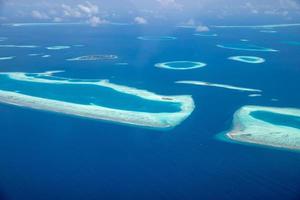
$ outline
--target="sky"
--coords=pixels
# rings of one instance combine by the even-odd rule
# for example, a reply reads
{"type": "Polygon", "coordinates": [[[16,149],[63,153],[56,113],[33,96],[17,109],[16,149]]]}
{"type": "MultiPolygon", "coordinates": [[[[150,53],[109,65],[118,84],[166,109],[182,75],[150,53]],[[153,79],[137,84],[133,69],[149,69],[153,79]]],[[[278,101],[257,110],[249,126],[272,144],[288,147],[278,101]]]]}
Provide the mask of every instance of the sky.
{"type": "Polygon", "coordinates": [[[204,23],[211,21],[215,23],[219,22],[228,21],[236,22],[248,19],[260,20],[261,22],[273,21],[300,22],[300,0],[0,0],[0,23],[17,22],[86,22],[93,26],[113,22],[121,22],[141,24],[171,22],[190,25],[204,23]]]}

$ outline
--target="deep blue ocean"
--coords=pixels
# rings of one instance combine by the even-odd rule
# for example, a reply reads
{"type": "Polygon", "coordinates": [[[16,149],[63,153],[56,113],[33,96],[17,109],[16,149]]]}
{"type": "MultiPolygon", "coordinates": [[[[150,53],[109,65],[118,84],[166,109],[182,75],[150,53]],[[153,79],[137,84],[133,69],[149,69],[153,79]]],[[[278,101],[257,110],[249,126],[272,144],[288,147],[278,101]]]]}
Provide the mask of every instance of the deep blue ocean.
{"type": "Polygon", "coordinates": [[[300,153],[269,148],[231,143],[216,139],[216,135],[229,129],[231,125],[233,113],[243,105],[255,105],[300,108],[300,45],[300,27],[277,28],[277,33],[259,32],[264,29],[223,29],[211,28],[211,32],[219,35],[215,37],[194,36],[194,30],[167,26],[104,25],[96,28],[78,25],[67,26],[38,26],[18,27],[0,26],[0,37],[8,37],[1,44],[28,45],[38,45],[40,48],[0,48],[0,57],[16,55],[16,59],[0,61],[0,72],[42,72],[50,70],[65,70],[60,76],[84,79],[108,79],[114,83],[138,88],[164,95],[192,95],[196,105],[194,112],[183,123],[171,130],[161,131],[128,126],[48,112],[0,104],[0,200],[94,200],[106,199],[181,200],[300,200],[300,153]],[[251,93],[219,88],[183,85],[173,83],[180,80],[197,80],[259,89],[263,90],[263,96],[254,98],[247,96],[251,93]],[[175,60],[187,60],[203,62],[208,66],[198,69],[180,71],[156,68],[154,64],[175,60]],[[275,49],[280,52],[262,52],[233,50],[220,48],[216,44],[242,44],[241,39],[247,39],[249,44],[275,49]],[[65,59],[94,54],[113,54],[118,56],[119,60],[70,62],[65,59]],[[230,60],[226,58],[239,55],[263,57],[267,62],[260,64],[249,64],[230,60]],[[175,36],[178,40],[154,41],[138,40],[138,36],[161,36],[175,36]],[[58,45],[85,45],[62,50],[48,50],[44,47],[58,45]],[[50,54],[49,58],[27,55],[35,53],[50,54]],[[116,65],[119,61],[129,65],[116,65]]]}

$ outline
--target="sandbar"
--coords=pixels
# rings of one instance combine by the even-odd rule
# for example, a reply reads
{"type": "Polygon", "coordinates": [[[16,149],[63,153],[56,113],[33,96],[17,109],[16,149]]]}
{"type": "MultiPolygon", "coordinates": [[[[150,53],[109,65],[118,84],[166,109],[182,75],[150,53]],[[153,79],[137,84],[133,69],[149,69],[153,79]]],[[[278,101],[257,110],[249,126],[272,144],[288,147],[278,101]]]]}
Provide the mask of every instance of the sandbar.
{"type": "Polygon", "coordinates": [[[233,86],[231,85],[222,84],[212,83],[200,81],[182,80],[184,81],[177,81],[174,83],[180,84],[184,84],[197,85],[202,86],[215,87],[228,89],[232,90],[236,90],[248,92],[262,92],[262,90],[249,88],[233,86]]]}
{"type": "Polygon", "coordinates": [[[215,45],[218,47],[227,49],[236,50],[249,51],[253,51],[270,52],[278,52],[278,50],[272,49],[250,44],[240,43],[242,44],[224,44],[220,45],[222,44],[215,45]]]}

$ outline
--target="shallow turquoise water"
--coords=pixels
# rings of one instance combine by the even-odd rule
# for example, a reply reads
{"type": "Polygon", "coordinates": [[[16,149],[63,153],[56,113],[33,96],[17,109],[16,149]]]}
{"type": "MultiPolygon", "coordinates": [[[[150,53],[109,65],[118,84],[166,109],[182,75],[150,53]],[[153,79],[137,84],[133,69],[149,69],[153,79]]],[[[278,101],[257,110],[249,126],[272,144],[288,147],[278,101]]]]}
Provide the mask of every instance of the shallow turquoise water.
{"type": "MultiPolygon", "coordinates": [[[[58,100],[66,102],[76,103],[80,104],[87,105],[93,104],[105,107],[117,109],[155,113],[164,112],[175,112],[180,111],[180,105],[179,103],[155,101],[144,99],[137,96],[132,95],[118,92],[110,88],[89,84],[55,84],[41,83],[22,81],[14,80],[7,77],[7,75],[0,75],[0,90],[9,91],[17,91],[22,94],[54,100],[58,100]]],[[[48,77],[44,79],[56,80],[60,78],[48,77]]],[[[81,83],[79,81],[73,80],[73,82],[81,83]]]]}
{"type": "Polygon", "coordinates": [[[250,113],[250,116],[276,125],[293,127],[294,128],[300,129],[300,117],[288,115],[280,114],[271,112],[263,111],[255,111],[250,113]]]}

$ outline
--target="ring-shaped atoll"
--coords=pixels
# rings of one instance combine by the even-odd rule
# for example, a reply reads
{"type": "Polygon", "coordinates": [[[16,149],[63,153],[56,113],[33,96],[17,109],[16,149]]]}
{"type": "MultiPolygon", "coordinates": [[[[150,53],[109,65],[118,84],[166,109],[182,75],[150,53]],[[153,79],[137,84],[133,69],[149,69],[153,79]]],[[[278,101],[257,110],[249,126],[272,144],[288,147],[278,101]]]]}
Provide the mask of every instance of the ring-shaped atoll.
{"type": "Polygon", "coordinates": [[[101,120],[129,125],[133,125],[150,128],[165,129],[173,128],[178,125],[188,117],[194,109],[194,102],[191,96],[187,95],[173,96],[169,96],[159,95],[146,90],[142,90],[112,83],[108,80],[96,80],[74,79],[55,76],[60,71],[51,71],[42,73],[28,73],[14,72],[0,73],[0,83],[5,83],[0,85],[0,102],[2,103],[34,109],[54,112],[99,120],[101,120]]]}
{"type": "Polygon", "coordinates": [[[300,150],[300,109],[292,108],[279,108],[275,107],[253,106],[244,106],[237,111],[236,111],[234,115],[232,129],[225,133],[225,138],[238,142],[247,144],[254,144],[272,147],[294,150],[300,150]]]}
{"type": "Polygon", "coordinates": [[[176,40],[177,38],[178,37],[170,36],[140,36],[136,39],[148,41],[165,41],[176,40]]]}
{"type": "Polygon", "coordinates": [[[231,56],[233,57],[229,57],[228,59],[236,61],[248,63],[253,64],[257,64],[264,63],[265,61],[265,59],[260,57],[250,56],[231,56]]]}
{"type": "Polygon", "coordinates": [[[218,47],[226,49],[236,50],[249,51],[253,51],[270,52],[277,52],[279,51],[274,49],[268,48],[267,48],[255,45],[249,44],[242,42],[244,43],[228,44],[218,44],[217,47],[218,47]]]}
{"type": "Polygon", "coordinates": [[[201,68],[206,66],[207,64],[205,63],[193,61],[173,61],[169,62],[159,63],[155,64],[155,67],[160,68],[175,70],[187,70],[201,68]]]}

